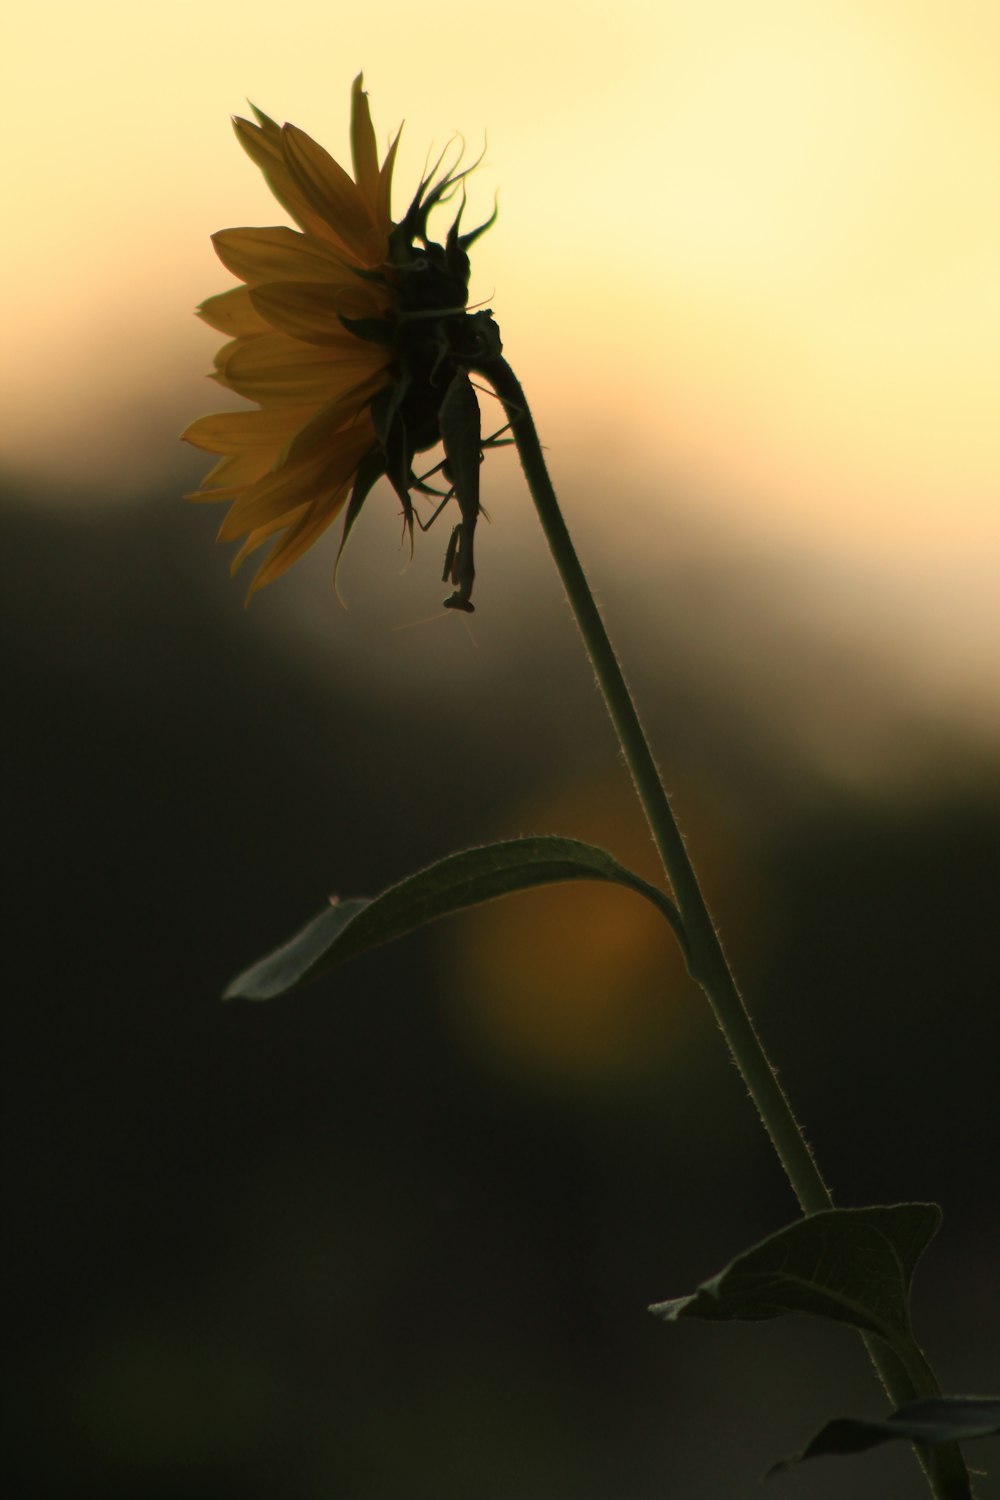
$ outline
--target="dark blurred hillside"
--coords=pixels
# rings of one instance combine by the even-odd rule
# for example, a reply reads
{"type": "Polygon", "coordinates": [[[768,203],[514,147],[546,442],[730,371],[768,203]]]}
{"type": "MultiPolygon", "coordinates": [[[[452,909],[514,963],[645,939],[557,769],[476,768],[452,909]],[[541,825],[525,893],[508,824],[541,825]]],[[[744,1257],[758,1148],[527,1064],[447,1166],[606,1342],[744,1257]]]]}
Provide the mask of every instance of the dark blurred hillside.
{"type": "MultiPolygon", "coordinates": [[[[370,892],[450,849],[521,831],[635,834],[623,774],[553,577],[522,594],[519,630],[391,692],[364,657],[337,654],[234,604],[208,539],[216,521],[170,500],[81,515],[15,496],[6,508],[5,618],[8,1112],[11,1288],[8,1458],[17,1495],[397,1500],[536,1500],[733,1500],[755,1494],[758,1474],[831,1415],[882,1409],[862,1354],[847,1335],[802,1323],[730,1330],[654,1326],[644,1304],[686,1290],[795,1210],[709,1021],[680,979],[660,1025],[659,948],[637,973],[564,905],[490,936],[539,966],[577,947],[631,1019],[626,1046],[614,1007],[586,1012],[601,1044],[583,1055],[572,1005],[549,1012],[544,987],[518,1012],[516,967],[500,969],[469,917],[374,954],[304,995],[260,1007],[219,1004],[226,978],[316,912],[329,892],[370,892]],[[492,1010],[478,1031],[459,1017],[487,997],[492,1010]]],[[[802,759],[780,725],[753,724],[719,680],[664,653],[638,659],[637,686],[758,1022],[842,1204],[937,1197],[946,1225],[919,1276],[917,1316],[946,1384],[972,1390],[998,1387],[998,1159],[1000,800],[994,766],[962,747],[905,797],[836,784],[802,759]]],[[[780,1481],[788,1498],[919,1496],[920,1476],[905,1453],[823,1464],[780,1481]]],[[[693,638],[699,590],[677,591],[677,641],[693,638]]]]}

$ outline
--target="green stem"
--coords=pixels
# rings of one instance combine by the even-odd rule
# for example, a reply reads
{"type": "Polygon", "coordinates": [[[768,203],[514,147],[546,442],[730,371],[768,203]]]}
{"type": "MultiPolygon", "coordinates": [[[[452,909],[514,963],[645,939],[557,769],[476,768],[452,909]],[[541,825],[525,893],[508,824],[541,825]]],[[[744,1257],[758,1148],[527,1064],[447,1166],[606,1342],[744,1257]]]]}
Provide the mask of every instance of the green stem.
{"type": "Polygon", "coordinates": [[[804,1214],[832,1208],[832,1200],[775,1073],[766,1056],[732,976],[628,688],[567,529],[547,471],[538,437],[520,386],[506,361],[497,358],[480,369],[492,384],[508,416],[531,494],[572,608],[678,906],[687,936],[686,958],[692,975],[704,990],[804,1214]]]}
{"type": "MultiPolygon", "coordinates": [[[[689,970],[703,990],[804,1214],[833,1207],[833,1200],[762,1045],[735,982],[680,833],[634,703],[560,511],[534,424],[520,385],[507,362],[499,356],[479,364],[478,372],[491,382],[508,418],[530,491],[674,895],[687,937],[685,952],[689,970]]],[[[956,1446],[917,1450],[936,1500],[967,1500],[971,1495],[967,1473],[956,1446]]],[[[922,1394],[901,1362],[880,1341],[865,1339],[869,1353],[894,1406],[900,1406],[922,1394]]]]}

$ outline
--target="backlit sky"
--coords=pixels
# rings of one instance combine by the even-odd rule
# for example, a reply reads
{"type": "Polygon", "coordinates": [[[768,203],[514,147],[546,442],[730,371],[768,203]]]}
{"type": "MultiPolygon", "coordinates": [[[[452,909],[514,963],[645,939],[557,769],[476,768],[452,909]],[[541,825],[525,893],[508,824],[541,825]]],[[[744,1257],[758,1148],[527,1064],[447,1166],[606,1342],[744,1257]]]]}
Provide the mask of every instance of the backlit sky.
{"type": "Polygon", "coordinates": [[[472,292],[496,308],[508,354],[532,397],[545,441],[583,466],[599,452],[654,509],[661,491],[698,495],[707,515],[761,543],[790,537],[830,555],[881,557],[910,581],[940,563],[960,596],[976,598],[978,638],[1000,629],[1000,611],[990,613],[1000,550],[1000,5],[990,0],[680,0],[488,6],[396,0],[354,7],[331,0],[184,0],[139,6],[132,0],[40,0],[3,20],[0,47],[9,142],[3,212],[6,289],[0,464],[16,471],[58,476],[116,496],[176,465],[175,431],[219,400],[202,377],[218,338],[189,315],[194,303],[231,283],[208,245],[212,229],[283,219],[228,127],[248,98],[345,156],[350,79],[363,67],[380,141],[406,119],[396,179],[400,207],[430,148],[462,132],[472,154],[488,143],[469,206],[485,216],[499,192],[500,221],[478,248],[472,292]]]}

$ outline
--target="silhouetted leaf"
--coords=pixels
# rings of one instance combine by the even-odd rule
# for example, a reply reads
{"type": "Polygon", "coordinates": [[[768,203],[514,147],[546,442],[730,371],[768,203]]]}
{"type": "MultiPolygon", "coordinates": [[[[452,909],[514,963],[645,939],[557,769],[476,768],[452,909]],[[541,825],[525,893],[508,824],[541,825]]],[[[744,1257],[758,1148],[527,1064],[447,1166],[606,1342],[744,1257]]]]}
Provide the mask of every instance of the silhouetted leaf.
{"type": "Polygon", "coordinates": [[[849,1209],[833,1209],[806,1216],[765,1239],[733,1260],[721,1273],[701,1284],[694,1294],[652,1305],[650,1311],[669,1322],[688,1316],[719,1320],[762,1320],[793,1312],[802,1312],[848,1324],[879,1337],[898,1348],[912,1349],[908,1303],[910,1282],[916,1262],[940,1224],[941,1212],[937,1205],[916,1203],[849,1209]]]}
{"type": "Polygon", "coordinates": [[[585,879],[618,883],[644,896],[668,919],[684,945],[680,918],[668,896],[623,866],[604,850],[576,840],[545,835],[502,842],[451,855],[398,883],[375,898],[336,899],[288,942],[244,971],[230,983],[223,998],[269,999],[303,985],[350,958],[461,909],[534,886],[585,879]]]}
{"type": "Polygon", "coordinates": [[[914,1401],[900,1408],[881,1421],[849,1418],[835,1419],[825,1425],[801,1451],[774,1465],[768,1472],[769,1477],[805,1460],[821,1456],[861,1452],[891,1441],[903,1440],[932,1446],[991,1436],[1000,1435],[1000,1398],[942,1397],[914,1401]]]}

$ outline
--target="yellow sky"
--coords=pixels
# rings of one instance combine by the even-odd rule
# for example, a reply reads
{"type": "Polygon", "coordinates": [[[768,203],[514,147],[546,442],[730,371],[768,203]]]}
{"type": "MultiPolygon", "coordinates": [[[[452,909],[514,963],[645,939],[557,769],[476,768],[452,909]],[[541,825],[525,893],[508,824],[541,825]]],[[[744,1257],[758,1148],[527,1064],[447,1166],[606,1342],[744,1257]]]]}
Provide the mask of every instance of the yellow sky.
{"type": "Polygon", "coordinates": [[[487,158],[472,187],[472,211],[488,212],[497,189],[501,221],[477,250],[474,291],[492,303],[549,445],[614,452],[639,489],[670,483],[738,516],[753,497],[755,527],[800,530],[847,547],[849,527],[878,547],[1000,543],[1000,12],[997,0],[681,0],[487,6],[386,0],[357,18],[335,0],[182,0],[140,7],[131,0],[43,0],[2,22],[3,97],[13,132],[3,213],[7,291],[0,464],[126,490],[171,452],[176,427],[216,400],[202,378],[216,338],[189,317],[194,302],[229,283],[207,243],[214,228],[281,219],[227,125],[248,97],[344,153],[350,79],[363,65],[380,138],[407,120],[397,178],[401,198],[434,144],[461,130],[475,152],[488,136],[487,158]]]}

